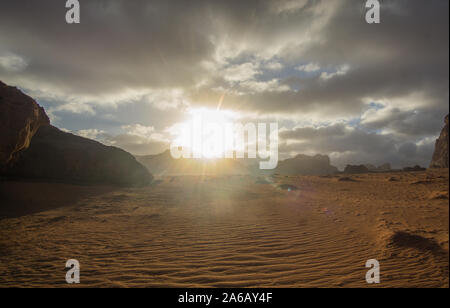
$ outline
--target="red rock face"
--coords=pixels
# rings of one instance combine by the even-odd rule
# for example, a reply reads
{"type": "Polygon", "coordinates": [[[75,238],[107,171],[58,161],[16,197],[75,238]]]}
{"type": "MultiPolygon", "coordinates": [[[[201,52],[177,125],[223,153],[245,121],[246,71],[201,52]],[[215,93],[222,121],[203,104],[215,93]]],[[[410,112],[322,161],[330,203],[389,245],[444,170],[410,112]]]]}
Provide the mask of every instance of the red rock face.
{"type": "Polygon", "coordinates": [[[347,165],[345,168],[344,173],[349,174],[357,174],[368,173],[369,171],[369,169],[364,165],[347,165]]]}
{"type": "Polygon", "coordinates": [[[28,149],[21,152],[13,165],[6,170],[5,175],[9,177],[23,179],[34,179],[79,184],[111,184],[125,186],[144,186],[150,184],[153,176],[130,154],[118,148],[107,146],[95,141],[61,131],[55,127],[48,125],[40,127],[33,138],[28,149]]]}
{"type": "Polygon", "coordinates": [[[319,175],[317,176],[326,175],[330,175],[335,173],[338,171],[336,167],[330,165],[330,160],[328,156],[324,155],[319,155],[311,156],[299,154],[295,157],[279,162],[278,166],[273,172],[283,175],[319,175]]]}
{"type": "Polygon", "coordinates": [[[32,138],[39,128],[43,125],[49,125],[50,121],[43,108],[38,105],[33,99],[26,95],[16,88],[8,86],[0,81],[0,168],[11,162],[19,152],[27,148],[30,144],[32,138]]]}
{"type": "Polygon", "coordinates": [[[439,137],[436,142],[435,149],[431,163],[429,168],[449,168],[449,115],[447,115],[445,119],[445,125],[439,137]]]}

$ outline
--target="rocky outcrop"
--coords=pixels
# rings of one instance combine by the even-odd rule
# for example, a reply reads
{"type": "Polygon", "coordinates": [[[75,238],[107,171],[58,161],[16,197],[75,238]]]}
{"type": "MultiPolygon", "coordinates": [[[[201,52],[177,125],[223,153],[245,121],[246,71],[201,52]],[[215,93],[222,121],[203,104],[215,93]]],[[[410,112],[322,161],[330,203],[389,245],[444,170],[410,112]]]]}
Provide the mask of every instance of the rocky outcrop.
{"type": "Polygon", "coordinates": [[[413,172],[424,171],[427,169],[425,168],[424,168],[418,165],[417,165],[413,167],[404,167],[403,170],[405,172],[413,172]]]}
{"type": "Polygon", "coordinates": [[[242,160],[234,159],[219,159],[215,160],[213,159],[209,160],[199,159],[183,159],[185,158],[175,159],[171,157],[170,149],[160,154],[143,156],[136,156],[136,159],[143,165],[153,174],[157,176],[170,175],[229,175],[248,174],[249,170],[242,164],[242,160]]]}
{"type": "Polygon", "coordinates": [[[369,171],[374,172],[378,169],[377,168],[375,165],[369,164],[364,164],[364,165],[369,171]]]}
{"type": "Polygon", "coordinates": [[[30,97],[24,94],[17,88],[6,85],[0,81],[0,172],[8,164],[14,160],[18,153],[28,148],[33,136],[42,125],[50,125],[49,119],[42,108],[30,97]]]}
{"type": "Polygon", "coordinates": [[[383,164],[377,167],[377,171],[382,172],[387,172],[392,170],[391,165],[390,163],[386,163],[384,164],[383,164]]]}
{"type": "Polygon", "coordinates": [[[430,168],[449,168],[449,115],[447,115],[445,119],[445,125],[441,132],[440,136],[437,140],[435,145],[435,149],[430,166],[430,168]]]}
{"type": "Polygon", "coordinates": [[[149,184],[152,180],[151,174],[130,154],[118,148],[106,146],[98,142],[63,132],[52,126],[41,126],[34,136],[28,149],[21,152],[15,163],[6,171],[6,175],[10,177],[39,179],[62,182],[94,184],[111,184],[127,186],[140,186],[149,184]]]}
{"type": "Polygon", "coordinates": [[[38,105],[32,98],[24,94],[16,88],[8,86],[0,81],[0,174],[9,178],[34,179],[73,183],[112,184],[131,186],[137,186],[149,184],[152,180],[151,174],[130,154],[118,148],[106,146],[98,142],[63,132],[50,125],[50,121],[43,108],[38,105]]]}
{"type": "Polygon", "coordinates": [[[328,156],[320,155],[313,156],[301,155],[288,159],[279,162],[277,168],[273,170],[260,170],[258,160],[246,159],[222,159],[214,160],[192,159],[172,159],[169,149],[161,154],[144,156],[136,156],[137,160],[145,166],[152,174],[160,176],[163,175],[199,175],[203,174],[226,175],[238,175],[251,174],[257,176],[274,174],[285,175],[330,175],[338,172],[338,169],[330,164],[330,160],[328,156]]]}
{"type": "Polygon", "coordinates": [[[386,163],[379,166],[378,167],[371,164],[367,164],[363,165],[369,170],[367,171],[374,172],[387,172],[392,170],[391,167],[390,163],[386,163]]]}
{"type": "Polygon", "coordinates": [[[364,165],[347,165],[344,170],[344,173],[347,174],[359,174],[366,173],[370,172],[368,168],[364,165]]]}
{"type": "Polygon", "coordinates": [[[331,165],[329,157],[325,155],[321,155],[309,156],[300,154],[293,158],[287,159],[279,162],[277,167],[274,171],[275,173],[283,175],[319,175],[317,176],[326,175],[330,175],[335,173],[338,171],[337,168],[331,165]]]}

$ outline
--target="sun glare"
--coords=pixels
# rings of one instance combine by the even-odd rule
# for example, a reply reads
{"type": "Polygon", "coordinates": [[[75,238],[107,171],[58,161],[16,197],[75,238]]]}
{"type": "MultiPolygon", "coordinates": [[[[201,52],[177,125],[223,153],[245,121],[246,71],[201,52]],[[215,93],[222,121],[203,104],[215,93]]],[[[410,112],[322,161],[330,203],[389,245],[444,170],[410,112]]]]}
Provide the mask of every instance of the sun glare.
{"type": "Polygon", "coordinates": [[[178,126],[177,131],[177,136],[175,143],[177,146],[190,148],[193,154],[209,159],[223,157],[224,152],[233,148],[233,144],[232,140],[229,142],[225,141],[223,136],[220,131],[216,131],[209,127],[209,124],[214,124],[222,128],[227,125],[232,123],[237,118],[237,114],[231,111],[225,110],[217,110],[202,108],[200,109],[192,109],[189,113],[189,118],[178,126]],[[215,144],[223,144],[219,147],[212,147],[204,146],[208,140],[224,140],[215,144]],[[196,142],[196,140],[200,140],[204,142],[196,142]]]}

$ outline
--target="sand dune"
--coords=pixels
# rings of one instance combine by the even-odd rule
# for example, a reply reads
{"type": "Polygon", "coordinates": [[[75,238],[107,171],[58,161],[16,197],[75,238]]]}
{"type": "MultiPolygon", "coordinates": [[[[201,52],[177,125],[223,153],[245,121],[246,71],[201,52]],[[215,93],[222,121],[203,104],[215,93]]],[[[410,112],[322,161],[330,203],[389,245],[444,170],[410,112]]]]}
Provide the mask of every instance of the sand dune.
{"type": "MultiPolygon", "coordinates": [[[[365,261],[376,258],[381,264],[381,283],[375,287],[448,287],[449,243],[448,169],[422,172],[369,174],[352,175],[341,181],[339,176],[311,177],[281,176],[264,179],[247,176],[207,176],[164,177],[148,188],[118,189],[87,192],[77,199],[57,197],[62,207],[18,217],[7,217],[0,220],[0,286],[58,286],[65,287],[65,261],[72,258],[79,259],[81,266],[81,286],[117,287],[367,287],[365,261]]],[[[18,192],[31,187],[28,183],[0,183],[17,187],[18,192]]],[[[72,186],[73,191],[87,188],[72,186]]]]}

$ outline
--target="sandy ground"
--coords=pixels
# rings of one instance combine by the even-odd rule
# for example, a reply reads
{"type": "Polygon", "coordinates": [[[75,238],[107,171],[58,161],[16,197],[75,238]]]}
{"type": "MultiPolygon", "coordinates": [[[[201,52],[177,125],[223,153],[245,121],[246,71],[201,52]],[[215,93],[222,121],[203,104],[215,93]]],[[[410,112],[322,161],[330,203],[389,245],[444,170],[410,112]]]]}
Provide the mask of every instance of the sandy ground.
{"type": "Polygon", "coordinates": [[[65,286],[65,260],[76,258],[81,264],[81,286],[88,287],[360,287],[449,287],[449,238],[448,169],[423,172],[356,175],[349,177],[294,177],[256,178],[248,176],[210,177],[191,176],[162,178],[152,187],[136,189],[120,189],[75,186],[59,184],[4,182],[0,184],[0,194],[4,217],[0,221],[0,287],[16,286],[27,287],[65,286]],[[376,286],[365,283],[365,264],[367,259],[377,259],[381,266],[381,283],[376,286]]]}

